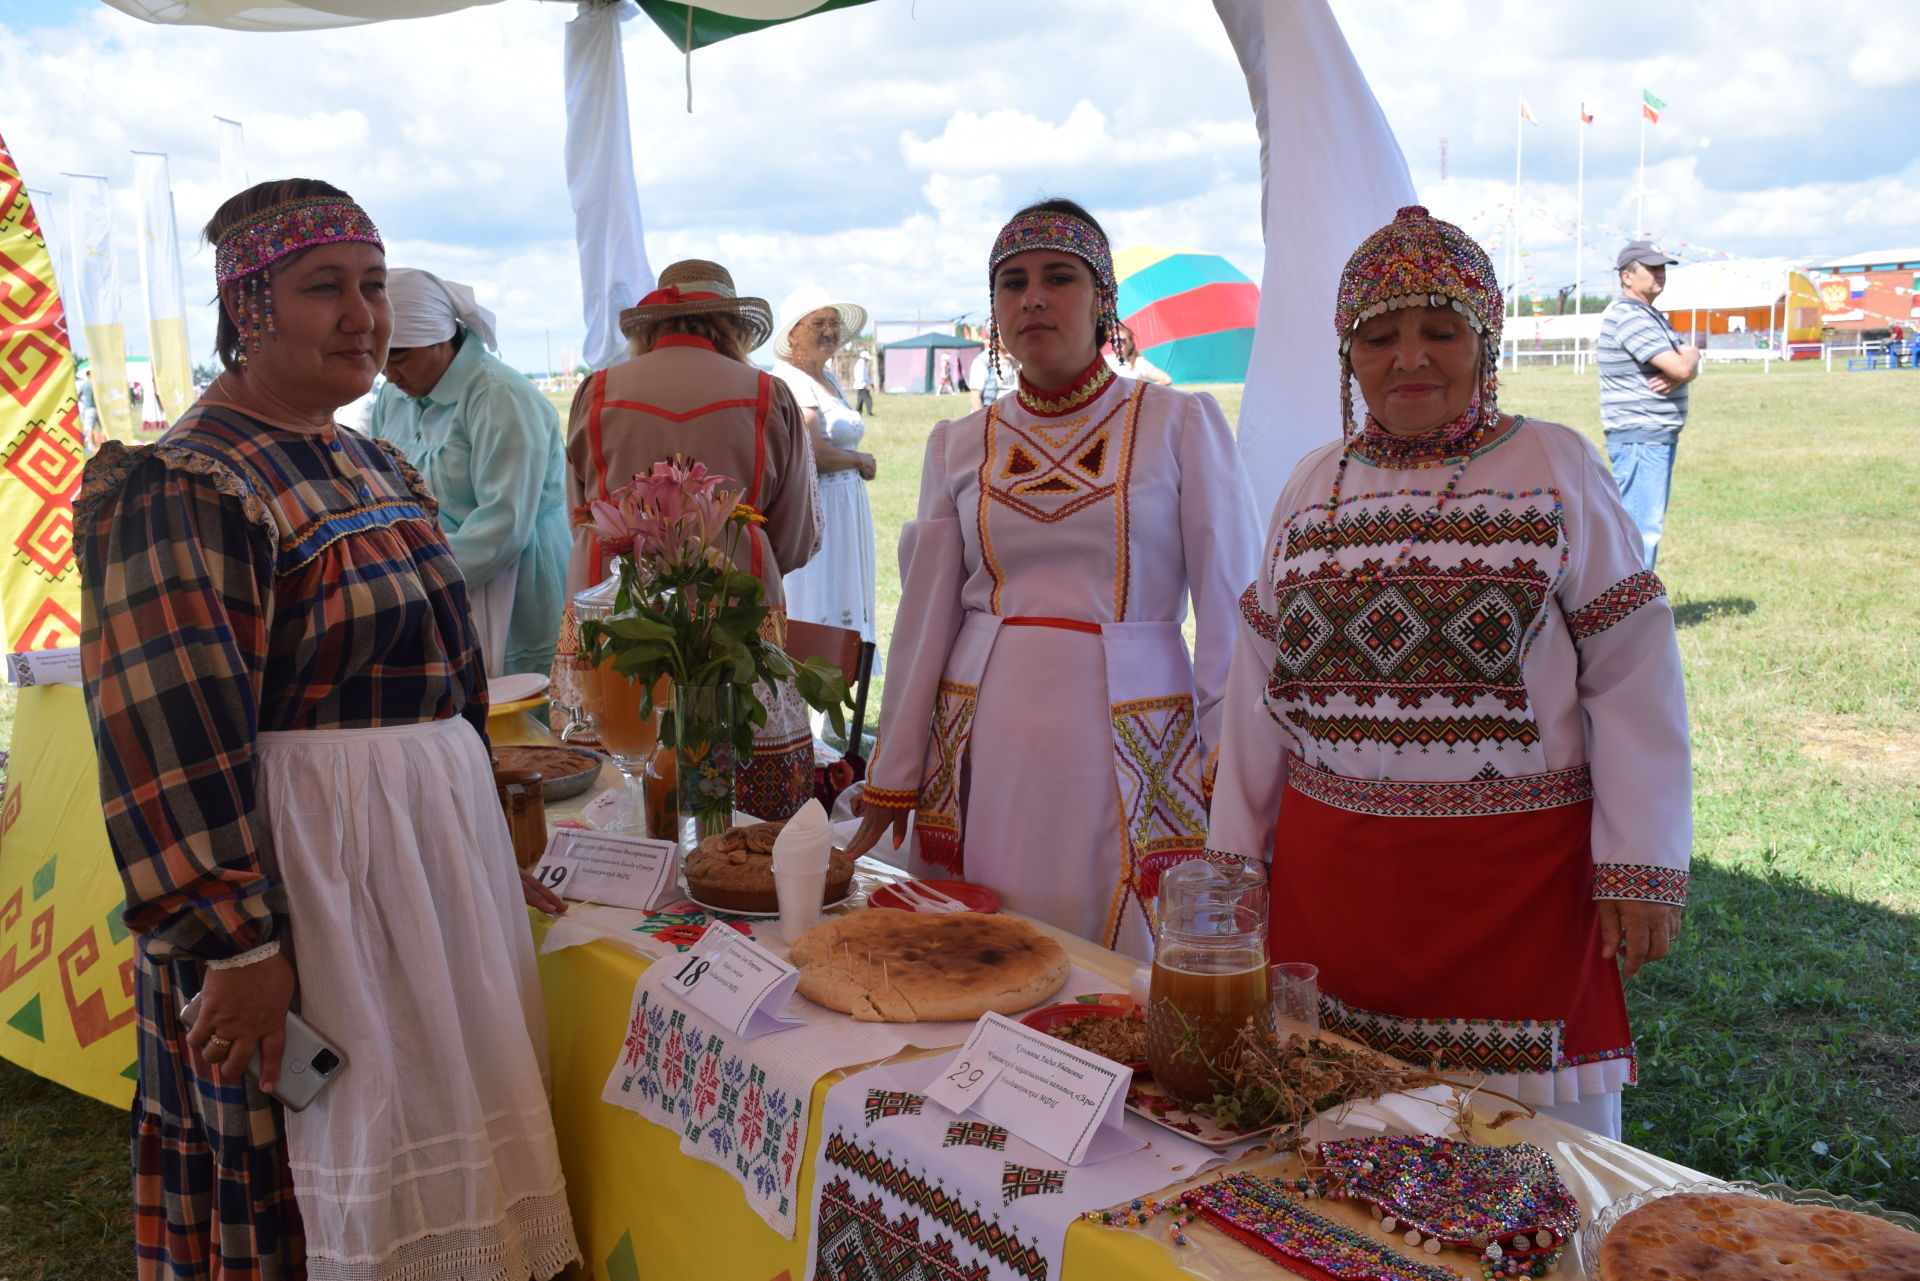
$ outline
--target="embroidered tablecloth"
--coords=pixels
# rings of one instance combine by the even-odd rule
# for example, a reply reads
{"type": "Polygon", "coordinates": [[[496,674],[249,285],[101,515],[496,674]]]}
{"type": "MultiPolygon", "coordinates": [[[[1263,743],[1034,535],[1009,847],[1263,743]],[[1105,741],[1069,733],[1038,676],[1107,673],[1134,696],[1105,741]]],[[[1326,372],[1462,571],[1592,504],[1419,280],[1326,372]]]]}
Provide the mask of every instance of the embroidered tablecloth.
{"type": "MultiPolygon", "coordinates": [[[[804,1026],[751,1039],[739,1038],[668,994],[670,966],[649,966],[636,985],[620,1052],[600,1097],[681,1134],[680,1151],[725,1169],[740,1183],[752,1208],[776,1231],[791,1239],[797,1227],[796,1186],[811,1090],[831,1070],[884,1060],[912,1047],[933,1049],[960,1045],[972,1023],[864,1024],[795,996],[786,1011],[806,1021],[804,1026]]],[[[1112,981],[1075,965],[1055,1002],[1112,988],[1112,981]]],[[[767,946],[784,959],[785,945],[770,937],[767,946]]]]}
{"type": "Polygon", "coordinates": [[[826,1138],[816,1157],[808,1281],[988,1281],[1043,1281],[1059,1275],[1067,1229],[1083,1211],[1119,1204],[1195,1175],[1225,1160],[1219,1153],[1129,1115],[1126,1126],[1149,1142],[1146,1147],[1099,1163],[1072,1167],[972,1113],[958,1117],[921,1093],[952,1056],[883,1065],[854,1074],[830,1088],[820,1124],[826,1138]]]}

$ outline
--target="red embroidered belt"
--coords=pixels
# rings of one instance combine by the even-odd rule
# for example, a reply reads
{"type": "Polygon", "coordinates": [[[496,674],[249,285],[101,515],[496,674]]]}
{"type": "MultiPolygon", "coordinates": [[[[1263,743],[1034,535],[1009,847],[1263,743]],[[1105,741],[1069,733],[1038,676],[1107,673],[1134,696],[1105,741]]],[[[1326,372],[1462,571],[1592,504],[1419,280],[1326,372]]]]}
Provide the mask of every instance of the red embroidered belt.
{"type": "Polygon", "coordinates": [[[1590,768],[1585,764],[1562,770],[1510,778],[1480,779],[1439,782],[1354,779],[1311,766],[1295,755],[1289,758],[1289,785],[1320,803],[1355,813],[1396,818],[1447,818],[1519,813],[1558,807],[1592,799],[1594,792],[1590,768]]]}
{"type": "Polygon", "coordinates": [[[1002,626],[1020,626],[1045,627],[1099,635],[1102,629],[1099,624],[1080,620],[1043,616],[1010,616],[1002,620],[1002,626]]]}

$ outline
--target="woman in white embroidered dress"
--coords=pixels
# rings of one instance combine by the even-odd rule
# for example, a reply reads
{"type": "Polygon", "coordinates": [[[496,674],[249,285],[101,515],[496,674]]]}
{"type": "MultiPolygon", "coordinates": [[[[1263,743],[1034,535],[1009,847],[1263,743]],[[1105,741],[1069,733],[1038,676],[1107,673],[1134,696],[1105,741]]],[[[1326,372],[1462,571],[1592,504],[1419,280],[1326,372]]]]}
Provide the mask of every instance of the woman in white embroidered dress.
{"type": "Polygon", "coordinates": [[[1619,1135],[1621,1091],[1635,1071],[1617,956],[1628,975],[1666,954],[1680,926],[1691,840],[1690,765],[1684,690],[1671,611],[1658,579],[1642,565],[1639,537],[1594,446],[1566,427],[1499,413],[1496,395],[1502,298],[1486,253],[1459,229],[1411,206],[1359,247],[1343,273],[1335,318],[1342,353],[1345,439],[1306,456],[1274,509],[1259,576],[1243,600],[1208,847],[1272,863],[1274,947],[1321,968],[1322,1025],[1402,1057],[1487,1076],[1491,1086],[1600,1132],[1619,1135]],[[1352,426],[1348,377],[1358,381],[1368,411],[1363,425],[1352,426]]]}
{"type": "Polygon", "coordinates": [[[858,451],[864,435],[864,420],[851,406],[830,367],[845,335],[858,336],[865,325],[866,311],[856,304],[836,301],[819,286],[804,286],[786,298],[772,344],[776,360],[772,373],[792,390],[812,442],[819,483],[821,514],[821,547],[809,562],[784,576],[788,617],[858,631],[866,641],[875,641],[876,583],[875,537],[867,484],[877,474],[874,455],[858,451]]]}
{"type": "Polygon", "coordinates": [[[998,236],[988,263],[995,331],[1020,363],[1019,390],[964,419],[937,424],[928,440],[918,515],[901,533],[902,600],[889,654],[889,678],[861,833],[850,848],[864,851],[890,826],[896,845],[915,812],[915,870],[964,877],[996,889],[1010,907],[1142,958],[1150,948],[1148,905],[1164,867],[1202,852],[1206,803],[1202,778],[1215,743],[1238,594],[1253,572],[1257,517],[1232,434],[1214,400],[1114,376],[1099,352],[1114,324],[1115,287],[1107,239],[1089,214],[1070,201],[1048,201],[1018,213],[998,236]],[[1179,628],[1190,596],[1196,613],[1197,658],[1190,658],[1179,628]]]}

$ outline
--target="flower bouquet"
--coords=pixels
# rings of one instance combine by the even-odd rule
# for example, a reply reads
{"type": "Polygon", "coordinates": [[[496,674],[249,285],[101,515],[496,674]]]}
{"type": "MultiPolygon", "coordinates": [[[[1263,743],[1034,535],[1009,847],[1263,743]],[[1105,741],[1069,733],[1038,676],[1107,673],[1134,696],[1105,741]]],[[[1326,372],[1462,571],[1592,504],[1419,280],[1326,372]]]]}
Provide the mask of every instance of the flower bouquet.
{"type": "Polygon", "coordinates": [[[636,686],[643,720],[655,715],[654,687],[664,678],[672,685],[672,703],[660,709],[659,744],[674,751],[682,844],[724,830],[731,823],[734,769],[752,757],[755,730],[768,722],[757,684],[786,682],[845,735],[843,709],[849,702],[847,683],[838,668],[823,657],[796,662],[764,633],[771,612],[760,579],[736,566],[764,516],[740,501],[742,492],[698,462],[675,456],[576,513],[576,523],[590,528],[612,556],[617,587],[610,615],[580,622],[580,655],[590,664],[607,662],[636,686]]]}

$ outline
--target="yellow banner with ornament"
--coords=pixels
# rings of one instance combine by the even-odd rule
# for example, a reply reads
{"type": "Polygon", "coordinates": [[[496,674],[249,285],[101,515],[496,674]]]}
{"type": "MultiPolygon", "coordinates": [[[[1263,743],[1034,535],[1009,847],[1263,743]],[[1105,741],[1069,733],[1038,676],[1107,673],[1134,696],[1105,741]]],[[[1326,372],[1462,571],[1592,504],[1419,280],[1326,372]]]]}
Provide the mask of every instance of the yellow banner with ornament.
{"type": "Polygon", "coordinates": [[[107,841],[100,800],[95,754],[81,689],[49,684],[19,690],[4,801],[0,803],[0,1057],[96,1099],[124,1108],[131,1103],[135,1073],[132,941],[120,919],[124,890],[107,841]]]}
{"type": "Polygon", "coordinates": [[[0,639],[8,651],[66,647],[78,644],[79,585],[73,552],[72,502],[80,481],[83,457],[73,358],[47,246],[16,165],[0,139],[0,639]]]}

